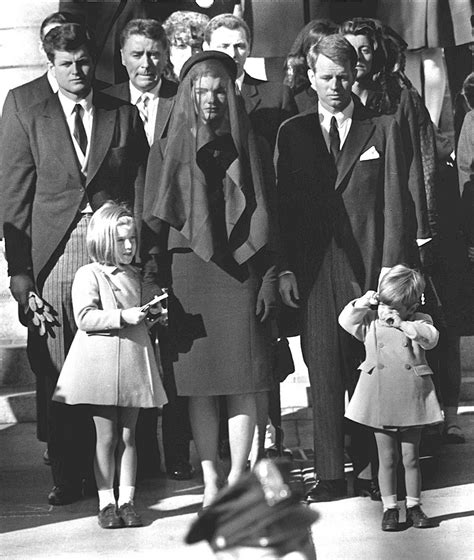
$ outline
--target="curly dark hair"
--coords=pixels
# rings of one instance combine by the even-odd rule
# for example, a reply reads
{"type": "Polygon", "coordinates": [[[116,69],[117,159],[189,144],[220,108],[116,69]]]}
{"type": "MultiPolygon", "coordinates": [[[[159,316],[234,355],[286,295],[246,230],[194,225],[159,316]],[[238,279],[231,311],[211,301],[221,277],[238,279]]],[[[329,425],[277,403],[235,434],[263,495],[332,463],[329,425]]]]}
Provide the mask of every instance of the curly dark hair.
{"type": "Polygon", "coordinates": [[[309,51],[312,46],[319,41],[322,37],[336,33],[338,29],[337,25],[329,19],[322,18],[312,20],[302,28],[295,39],[285,62],[285,74],[284,83],[297,93],[309,87],[310,83],[307,76],[308,66],[306,58],[309,51]]]}
{"type": "Polygon", "coordinates": [[[345,21],[340,27],[340,32],[345,35],[351,34],[367,36],[372,46],[374,54],[371,75],[372,89],[377,90],[379,94],[372,101],[371,108],[381,114],[391,114],[395,112],[399,102],[402,89],[412,87],[404,72],[405,64],[405,52],[408,44],[390,27],[373,18],[357,18],[345,21]]]}

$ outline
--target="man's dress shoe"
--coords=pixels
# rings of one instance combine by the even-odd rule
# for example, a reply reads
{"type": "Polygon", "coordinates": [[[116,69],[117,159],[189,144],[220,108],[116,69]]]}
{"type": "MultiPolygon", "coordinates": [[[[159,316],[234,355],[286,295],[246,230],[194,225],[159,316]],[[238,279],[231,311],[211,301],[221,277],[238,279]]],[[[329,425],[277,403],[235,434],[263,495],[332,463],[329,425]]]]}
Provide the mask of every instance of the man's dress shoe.
{"type": "Polygon", "coordinates": [[[305,502],[310,503],[332,501],[344,498],[347,494],[347,488],[345,479],[325,480],[320,479],[316,483],[305,495],[305,502]]]}
{"type": "Polygon", "coordinates": [[[66,505],[77,501],[82,498],[82,487],[76,487],[78,488],[67,486],[54,486],[51,491],[48,495],[48,503],[55,506],[66,505]]]}
{"type": "Polygon", "coordinates": [[[381,495],[379,486],[376,480],[370,480],[355,478],[354,481],[354,493],[356,496],[369,497],[374,501],[381,501],[381,495]]]}
{"type": "Polygon", "coordinates": [[[194,473],[194,469],[189,462],[182,462],[184,463],[179,463],[167,469],[168,478],[176,480],[189,480],[193,478],[194,473]]]}

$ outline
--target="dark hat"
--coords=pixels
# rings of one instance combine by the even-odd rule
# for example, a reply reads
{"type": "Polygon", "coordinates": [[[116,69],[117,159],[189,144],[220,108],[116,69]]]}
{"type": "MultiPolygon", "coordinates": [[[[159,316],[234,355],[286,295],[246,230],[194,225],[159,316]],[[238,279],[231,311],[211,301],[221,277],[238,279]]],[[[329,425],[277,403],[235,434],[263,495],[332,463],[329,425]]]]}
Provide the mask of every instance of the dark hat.
{"type": "Polygon", "coordinates": [[[289,470],[288,462],[281,462],[264,459],[257,464],[254,471],[244,476],[234,485],[221,491],[215,500],[192,525],[186,537],[186,542],[190,544],[206,539],[215,551],[239,546],[256,547],[277,547],[294,538],[296,534],[307,533],[309,528],[318,518],[318,514],[299,502],[298,498],[293,494],[289,485],[289,470]]]}
{"type": "Polygon", "coordinates": [[[223,52],[211,50],[207,50],[195,54],[188,59],[182,67],[179,78],[180,83],[188,73],[192,67],[198,63],[208,60],[215,60],[221,62],[226,68],[232,80],[235,81],[237,74],[237,66],[234,60],[229,56],[223,52]]]}

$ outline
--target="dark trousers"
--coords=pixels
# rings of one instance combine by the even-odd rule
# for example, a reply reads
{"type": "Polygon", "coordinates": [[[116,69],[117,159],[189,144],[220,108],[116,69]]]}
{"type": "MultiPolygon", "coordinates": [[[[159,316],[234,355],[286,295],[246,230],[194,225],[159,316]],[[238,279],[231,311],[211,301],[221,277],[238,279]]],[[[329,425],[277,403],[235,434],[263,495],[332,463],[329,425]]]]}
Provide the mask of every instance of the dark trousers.
{"type": "Polygon", "coordinates": [[[308,368],[311,390],[313,413],[313,431],[316,474],[322,479],[344,479],[344,395],[354,384],[354,377],[359,357],[354,351],[354,339],[339,326],[338,317],[344,306],[351,300],[360,296],[361,291],[346,255],[333,241],[328,248],[316,280],[302,310],[302,330],[301,341],[303,358],[308,368]]]}

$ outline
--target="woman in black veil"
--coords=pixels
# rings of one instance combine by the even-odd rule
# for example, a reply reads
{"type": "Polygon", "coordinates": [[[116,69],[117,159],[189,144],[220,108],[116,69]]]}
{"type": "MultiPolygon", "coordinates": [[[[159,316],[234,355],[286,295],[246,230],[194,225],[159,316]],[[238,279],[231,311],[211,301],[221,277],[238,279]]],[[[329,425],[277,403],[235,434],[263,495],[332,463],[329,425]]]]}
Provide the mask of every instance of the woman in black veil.
{"type": "Polygon", "coordinates": [[[178,394],[189,397],[190,418],[195,442],[202,466],[204,482],[204,508],[211,503],[221,485],[217,469],[219,419],[219,397],[225,397],[228,413],[231,466],[227,482],[233,485],[245,470],[256,423],[256,394],[271,389],[271,335],[268,319],[276,304],[275,257],[270,244],[275,238],[271,209],[272,166],[269,149],[254,136],[242,102],[235,90],[235,62],[223,53],[207,51],[191,57],[182,68],[180,82],[166,143],[162,140],[152,147],[147,171],[146,192],[154,194],[153,205],[145,200],[145,223],[154,233],[154,242],[146,251],[157,255],[156,262],[171,261],[170,338],[175,338],[174,370],[178,394]]]}

